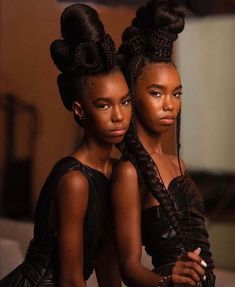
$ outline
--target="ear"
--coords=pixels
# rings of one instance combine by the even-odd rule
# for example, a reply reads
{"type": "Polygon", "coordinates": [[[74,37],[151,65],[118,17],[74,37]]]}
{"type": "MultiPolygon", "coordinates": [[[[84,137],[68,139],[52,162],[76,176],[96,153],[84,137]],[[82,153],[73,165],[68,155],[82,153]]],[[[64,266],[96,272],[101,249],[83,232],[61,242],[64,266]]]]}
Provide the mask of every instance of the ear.
{"type": "Polygon", "coordinates": [[[75,115],[77,117],[81,120],[84,119],[84,112],[82,106],[79,102],[75,101],[76,102],[73,102],[72,108],[75,115]]]}

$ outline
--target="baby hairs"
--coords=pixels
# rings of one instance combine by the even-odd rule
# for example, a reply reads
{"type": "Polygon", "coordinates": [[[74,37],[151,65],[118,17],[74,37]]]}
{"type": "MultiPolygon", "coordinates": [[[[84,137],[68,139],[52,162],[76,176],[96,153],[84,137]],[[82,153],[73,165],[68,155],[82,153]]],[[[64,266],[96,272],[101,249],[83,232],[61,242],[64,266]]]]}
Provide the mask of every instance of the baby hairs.
{"type": "MultiPolygon", "coordinates": [[[[74,101],[79,101],[84,95],[87,79],[90,75],[103,74],[110,72],[116,67],[116,50],[115,45],[110,35],[105,33],[104,27],[96,11],[88,5],[82,4],[74,4],[64,9],[60,19],[62,39],[58,39],[52,42],[50,48],[51,56],[60,73],[57,79],[58,88],[64,105],[68,110],[72,111],[72,106],[74,101]]],[[[76,118],[77,122],[82,126],[82,120],[76,118]]]]}
{"type": "MultiPolygon", "coordinates": [[[[125,137],[124,142],[120,144],[119,148],[123,153],[124,158],[131,160],[136,167],[139,174],[145,185],[147,190],[158,200],[170,223],[179,237],[185,242],[186,238],[184,233],[178,222],[174,207],[161,179],[157,166],[138,138],[135,127],[135,92],[137,79],[141,74],[146,63],[161,62],[168,63],[172,63],[172,58],[173,42],[177,39],[178,35],[184,28],[184,14],[176,1],[170,0],[152,0],[138,9],[130,27],[125,30],[122,36],[122,44],[118,52],[118,62],[125,76],[129,86],[133,107],[133,113],[131,125],[125,137]]],[[[177,137],[177,153],[179,160],[180,137],[180,112],[177,118],[176,139],[177,137]]]]}

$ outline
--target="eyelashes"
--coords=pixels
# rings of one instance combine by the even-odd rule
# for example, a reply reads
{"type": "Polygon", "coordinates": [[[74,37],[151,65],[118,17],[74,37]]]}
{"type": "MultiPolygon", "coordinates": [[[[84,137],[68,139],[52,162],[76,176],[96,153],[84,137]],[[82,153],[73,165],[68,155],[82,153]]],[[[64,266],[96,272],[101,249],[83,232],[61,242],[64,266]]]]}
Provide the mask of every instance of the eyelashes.
{"type": "MultiPolygon", "coordinates": [[[[155,91],[151,91],[148,93],[154,97],[161,97],[163,94],[161,92],[155,91]]],[[[181,91],[179,92],[173,93],[173,96],[177,98],[181,97],[183,94],[183,92],[181,91]]]]}
{"type": "MultiPolygon", "coordinates": [[[[112,105],[113,104],[103,103],[99,103],[95,105],[96,108],[100,110],[105,110],[109,109],[112,105]]],[[[131,104],[131,99],[129,98],[126,99],[121,102],[122,107],[123,106],[127,106],[131,104]]]]}

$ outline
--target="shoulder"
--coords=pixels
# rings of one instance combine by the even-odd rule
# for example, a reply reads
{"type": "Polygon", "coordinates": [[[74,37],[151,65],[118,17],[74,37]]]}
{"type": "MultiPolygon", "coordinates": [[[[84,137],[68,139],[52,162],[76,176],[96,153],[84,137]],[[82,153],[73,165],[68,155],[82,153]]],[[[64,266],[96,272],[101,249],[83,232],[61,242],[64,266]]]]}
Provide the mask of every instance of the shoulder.
{"type": "Polygon", "coordinates": [[[78,195],[80,196],[85,194],[88,193],[89,189],[89,185],[88,181],[86,177],[81,171],[77,170],[73,170],[68,172],[62,176],[58,182],[57,189],[58,196],[59,195],[63,195],[67,196],[71,195],[71,194],[75,196],[78,195]]]}
{"type": "Polygon", "coordinates": [[[113,178],[115,179],[117,177],[121,177],[125,179],[129,179],[131,178],[133,180],[138,178],[138,175],[136,169],[133,164],[129,161],[125,161],[121,160],[116,163],[116,164],[113,171],[113,178]]]}
{"type": "MultiPolygon", "coordinates": [[[[178,171],[179,167],[178,157],[170,154],[167,154],[168,157],[171,162],[178,171]]],[[[180,158],[180,163],[182,170],[183,173],[187,172],[186,171],[186,167],[185,162],[181,159],[180,158]]]]}

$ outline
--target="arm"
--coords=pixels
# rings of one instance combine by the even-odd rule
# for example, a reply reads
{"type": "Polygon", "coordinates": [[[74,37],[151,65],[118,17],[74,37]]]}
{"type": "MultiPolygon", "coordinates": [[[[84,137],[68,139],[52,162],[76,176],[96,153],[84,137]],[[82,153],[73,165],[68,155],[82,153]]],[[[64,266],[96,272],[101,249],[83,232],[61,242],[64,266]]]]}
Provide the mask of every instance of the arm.
{"type": "MultiPolygon", "coordinates": [[[[122,162],[117,167],[113,175],[112,200],[114,211],[116,230],[116,235],[121,274],[124,282],[129,286],[142,287],[156,287],[158,284],[161,277],[157,274],[147,269],[141,265],[141,193],[139,189],[138,176],[134,167],[128,162],[122,162]]],[[[172,280],[173,284],[187,284],[194,287],[196,284],[204,274],[204,271],[198,263],[189,261],[187,263],[179,261],[177,261],[173,269],[172,280]]]]}
{"type": "Polygon", "coordinates": [[[83,223],[88,201],[89,189],[89,185],[84,175],[79,171],[73,171],[63,176],[58,185],[56,196],[56,205],[58,213],[58,244],[59,270],[59,287],[85,287],[86,285],[83,276],[83,223]]]}
{"type": "Polygon", "coordinates": [[[141,287],[156,287],[160,278],[161,277],[147,269],[141,265],[141,255],[142,251],[141,236],[141,194],[139,189],[138,178],[135,168],[128,162],[122,162],[117,167],[113,175],[112,197],[112,201],[114,209],[114,215],[119,259],[122,278],[126,285],[141,287]]]}
{"type": "Polygon", "coordinates": [[[98,283],[100,287],[121,287],[121,281],[120,276],[119,267],[117,259],[116,250],[114,245],[114,241],[113,236],[110,235],[110,236],[105,244],[98,257],[96,263],[97,261],[96,268],[96,275],[98,283]]]}

